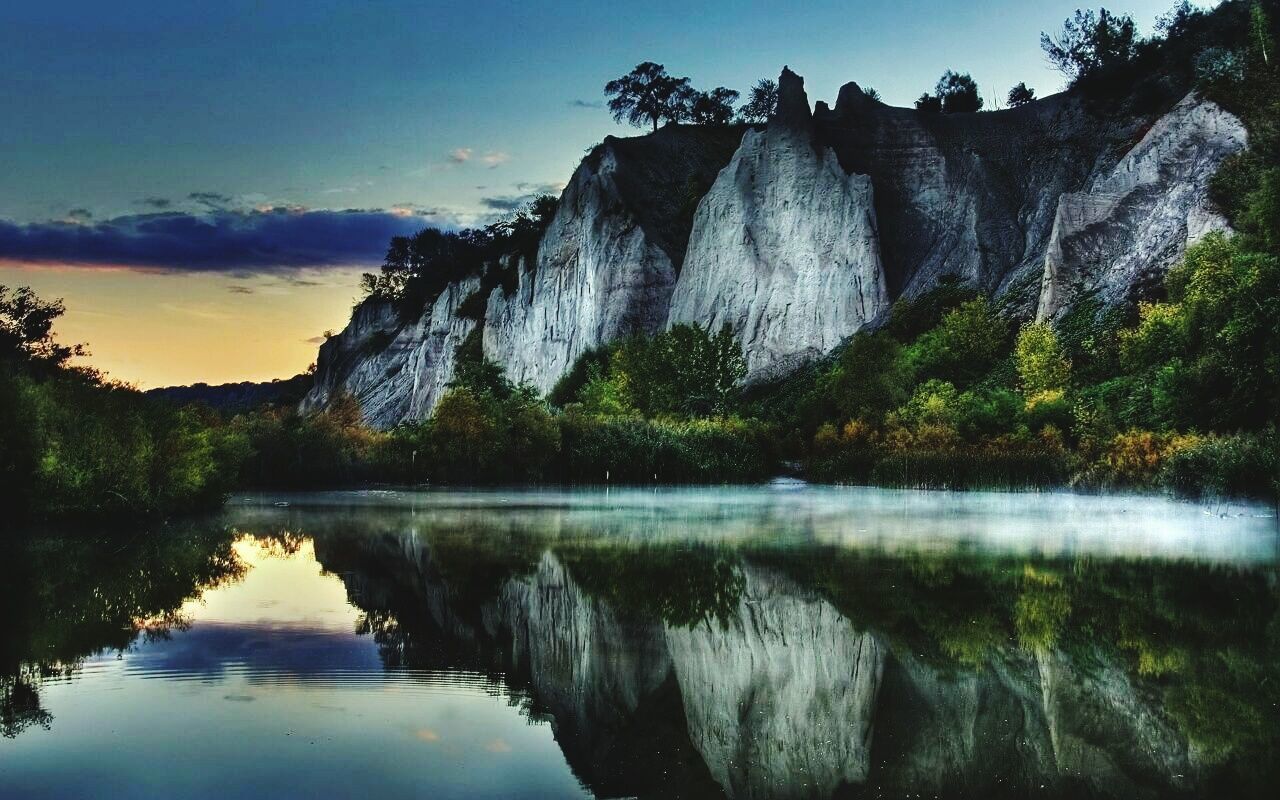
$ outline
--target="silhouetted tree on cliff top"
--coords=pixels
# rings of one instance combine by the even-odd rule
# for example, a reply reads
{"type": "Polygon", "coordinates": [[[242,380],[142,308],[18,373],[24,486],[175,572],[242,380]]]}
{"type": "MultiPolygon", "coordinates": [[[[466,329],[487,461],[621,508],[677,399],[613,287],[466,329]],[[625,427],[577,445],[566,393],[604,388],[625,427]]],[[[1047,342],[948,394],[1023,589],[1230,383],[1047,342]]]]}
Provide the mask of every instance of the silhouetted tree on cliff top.
{"type": "Polygon", "coordinates": [[[650,122],[655,132],[662,120],[678,121],[688,115],[693,93],[687,77],[674,77],[668,74],[663,65],[652,62],[642,62],[628,74],[608,82],[604,88],[605,94],[611,96],[608,105],[615,119],[621,123],[624,119],[638,128],[650,122]]]}
{"type": "Polygon", "coordinates": [[[754,123],[766,122],[776,111],[778,100],[778,87],[776,81],[765,79],[758,82],[751,90],[750,100],[739,111],[740,118],[745,122],[754,123]]]}

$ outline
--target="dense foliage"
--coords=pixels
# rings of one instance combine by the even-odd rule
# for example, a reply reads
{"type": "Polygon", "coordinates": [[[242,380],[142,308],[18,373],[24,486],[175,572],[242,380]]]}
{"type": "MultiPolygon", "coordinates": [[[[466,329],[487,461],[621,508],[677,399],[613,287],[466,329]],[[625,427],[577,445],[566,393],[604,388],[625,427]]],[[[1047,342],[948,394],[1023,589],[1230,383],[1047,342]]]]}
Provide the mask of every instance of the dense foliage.
{"type": "Polygon", "coordinates": [[[392,238],[380,273],[362,275],[362,288],[369,297],[395,303],[404,316],[416,315],[433,303],[449,284],[474,275],[482,277],[481,288],[490,290],[500,285],[514,291],[514,264],[504,262],[504,257],[524,256],[531,264],[536,258],[538,243],[555,215],[558,203],[554,196],[541,195],[508,217],[484,227],[453,232],[427,227],[412,236],[399,236],[392,238]]]}
{"type": "Polygon", "coordinates": [[[234,466],[240,460],[235,443],[225,439],[198,408],[180,408],[146,397],[129,386],[109,381],[93,371],[69,366],[71,357],[84,354],[83,347],[60,345],[52,335],[53,324],[63,310],[60,303],[46,303],[24,288],[13,292],[0,286],[0,499],[15,517],[67,517],[109,515],[127,518],[215,504],[232,485],[234,466]]]}

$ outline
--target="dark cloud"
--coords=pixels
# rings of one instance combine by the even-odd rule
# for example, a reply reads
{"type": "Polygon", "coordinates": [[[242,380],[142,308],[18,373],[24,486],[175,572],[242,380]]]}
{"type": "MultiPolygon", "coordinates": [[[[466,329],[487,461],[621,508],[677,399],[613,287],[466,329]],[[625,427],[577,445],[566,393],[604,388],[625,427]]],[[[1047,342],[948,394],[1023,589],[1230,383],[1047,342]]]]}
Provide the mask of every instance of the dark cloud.
{"type": "Polygon", "coordinates": [[[400,210],[308,210],[274,208],[248,211],[220,209],[204,214],[161,212],[125,216],[91,223],[50,222],[23,224],[0,220],[0,261],[34,263],[119,266],[167,272],[224,272],[239,279],[266,272],[283,272],[306,267],[367,265],[381,261],[391,236],[412,234],[429,224],[444,227],[457,227],[451,220],[400,210]]]}
{"type": "Polygon", "coordinates": [[[498,196],[484,197],[480,199],[480,203],[487,209],[500,212],[510,212],[522,207],[533,199],[533,195],[509,195],[507,196],[498,196]]]}
{"type": "Polygon", "coordinates": [[[303,340],[303,341],[307,343],[314,344],[321,344],[328,340],[325,336],[316,336],[303,340]]]}
{"type": "Polygon", "coordinates": [[[92,212],[84,208],[74,208],[67,211],[67,216],[72,219],[81,220],[86,220],[91,219],[93,215],[92,212]]]}
{"type": "Polygon", "coordinates": [[[141,199],[138,203],[156,209],[164,209],[169,208],[172,204],[171,199],[160,197],[149,197],[141,199]]]}
{"type": "Polygon", "coordinates": [[[569,100],[568,104],[570,107],[590,109],[598,109],[603,108],[603,101],[591,101],[579,99],[569,100]]]}
{"type": "Polygon", "coordinates": [[[228,205],[232,202],[233,198],[227,195],[215,192],[200,191],[202,192],[193,192],[188,195],[188,199],[205,205],[211,208],[222,208],[228,205]]]}
{"type": "Polygon", "coordinates": [[[246,295],[253,294],[256,292],[253,288],[242,285],[229,285],[227,288],[228,292],[235,294],[239,294],[246,295]]]}
{"type": "Polygon", "coordinates": [[[479,201],[483,207],[489,210],[502,213],[508,213],[524,207],[540,196],[547,194],[558,196],[563,187],[557,184],[535,183],[522,182],[513,184],[517,194],[499,195],[483,197],[479,201]]]}

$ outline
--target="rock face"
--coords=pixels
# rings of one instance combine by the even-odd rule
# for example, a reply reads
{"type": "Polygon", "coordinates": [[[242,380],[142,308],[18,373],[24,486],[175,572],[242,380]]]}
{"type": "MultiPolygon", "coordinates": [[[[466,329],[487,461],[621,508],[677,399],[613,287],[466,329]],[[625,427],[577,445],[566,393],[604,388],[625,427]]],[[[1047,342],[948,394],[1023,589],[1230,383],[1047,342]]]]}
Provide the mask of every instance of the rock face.
{"type": "MultiPolygon", "coordinates": [[[[568,185],[535,257],[507,256],[517,275],[515,290],[492,289],[483,315],[483,349],[514,380],[547,392],[583,352],[618,338],[685,322],[731,327],[743,344],[751,380],[767,379],[828,351],[864,326],[879,324],[893,300],[926,292],[947,276],[956,276],[1000,298],[1002,307],[1017,318],[1056,318],[1085,296],[1116,304],[1142,295],[1197,237],[1226,223],[1209,205],[1207,184],[1223,160],[1247,145],[1242,122],[1213,104],[1190,94],[1165,114],[1153,116],[1094,111],[1074,94],[1063,94],[999,112],[943,115],[885,106],[851,83],[842,88],[834,109],[820,102],[811,113],[801,78],[785,70],[780,80],[779,112],[765,127],[670,125],[652,134],[628,139],[608,138],[585,158],[568,185]]],[[[397,322],[385,304],[369,301],[357,308],[347,329],[322,347],[316,384],[302,408],[321,409],[345,391],[361,401],[367,420],[381,428],[427,416],[454,372],[452,347],[476,325],[457,316],[458,307],[479,285],[469,279],[450,288],[417,321],[397,322]]]]}
{"type": "Polygon", "coordinates": [[[1227,221],[1209,204],[1208,183],[1224,159],[1246,148],[1247,134],[1241,121],[1211,102],[1191,94],[1151,127],[1144,137],[1114,168],[1095,177],[1084,191],[1062,194],[1046,255],[1037,318],[1058,318],[1078,297],[1095,295],[1107,305],[1118,303],[1160,279],[1188,246],[1209,231],[1226,229],[1227,221]]]}
{"type": "Polygon", "coordinates": [[[427,418],[454,375],[454,352],[478,323],[458,315],[459,306],[480,287],[480,278],[471,278],[448,286],[427,312],[408,324],[399,319],[396,310],[386,302],[364,303],[358,306],[346,330],[321,345],[314,388],[302,402],[302,412],[323,409],[345,392],[359,403],[366,422],[377,428],[390,428],[403,421],[427,418]]]}
{"type": "Polygon", "coordinates": [[[672,298],[669,323],[699,323],[717,330],[727,324],[742,343],[749,379],[770,378],[827,352],[886,309],[889,303],[879,249],[870,177],[845,173],[831,149],[815,144],[813,122],[801,78],[786,70],[780,79],[780,113],[762,130],[750,130],[697,209],[683,271],[672,298]]]}
{"type": "Polygon", "coordinates": [[[633,332],[650,333],[660,329],[677,273],[669,255],[649,236],[623,202],[617,180],[618,156],[607,147],[594,163],[586,162],[577,170],[561,198],[559,209],[541,243],[535,268],[521,261],[517,289],[511,297],[496,289],[489,298],[484,339],[486,356],[505,366],[509,377],[518,383],[531,383],[544,393],[571,366],[574,359],[589,348],[633,332]]]}

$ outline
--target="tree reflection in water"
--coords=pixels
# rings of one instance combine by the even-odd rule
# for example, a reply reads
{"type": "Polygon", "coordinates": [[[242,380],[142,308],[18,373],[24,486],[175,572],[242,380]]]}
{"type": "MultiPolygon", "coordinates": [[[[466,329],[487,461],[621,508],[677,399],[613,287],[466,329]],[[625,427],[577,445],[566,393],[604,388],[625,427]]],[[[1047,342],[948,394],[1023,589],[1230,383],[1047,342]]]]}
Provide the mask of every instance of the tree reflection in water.
{"type": "Polygon", "coordinates": [[[961,548],[927,549],[834,546],[775,537],[768,530],[721,540],[646,535],[572,523],[557,514],[518,515],[467,509],[423,515],[399,509],[233,510],[232,523],[129,537],[50,537],[7,545],[0,584],[10,614],[3,639],[3,734],[51,724],[38,699],[41,679],[72,672],[85,656],[180,628],[183,601],[243,574],[232,542],[249,533],[286,558],[310,537],[322,568],[340,577],[361,616],[357,630],[376,641],[384,669],[483,674],[530,717],[551,719],[559,745],[579,779],[599,796],[774,797],[871,796],[909,791],[948,796],[1059,796],[1268,795],[1280,765],[1280,583],[1274,563],[1238,564],[1088,555],[1040,557],[961,548]]]}

